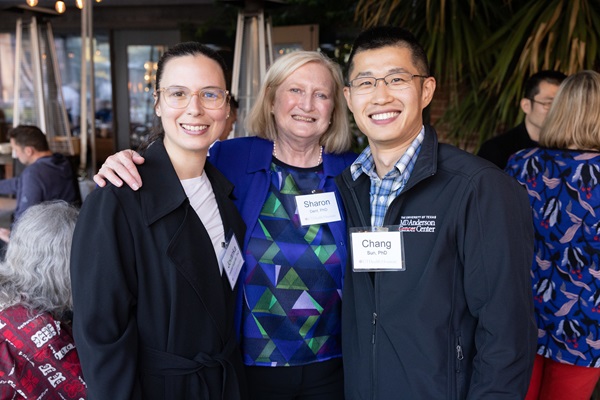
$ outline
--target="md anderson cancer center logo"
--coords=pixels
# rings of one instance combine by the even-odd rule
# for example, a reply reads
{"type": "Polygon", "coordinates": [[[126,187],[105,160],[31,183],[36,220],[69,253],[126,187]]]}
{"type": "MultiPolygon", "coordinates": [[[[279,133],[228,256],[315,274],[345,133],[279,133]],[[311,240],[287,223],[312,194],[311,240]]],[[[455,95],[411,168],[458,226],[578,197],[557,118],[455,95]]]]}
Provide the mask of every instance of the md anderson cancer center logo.
{"type": "Polygon", "coordinates": [[[400,220],[400,230],[403,232],[411,232],[430,233],[434,233],[436,228],[436,216],[402,216],[400,220]]]}

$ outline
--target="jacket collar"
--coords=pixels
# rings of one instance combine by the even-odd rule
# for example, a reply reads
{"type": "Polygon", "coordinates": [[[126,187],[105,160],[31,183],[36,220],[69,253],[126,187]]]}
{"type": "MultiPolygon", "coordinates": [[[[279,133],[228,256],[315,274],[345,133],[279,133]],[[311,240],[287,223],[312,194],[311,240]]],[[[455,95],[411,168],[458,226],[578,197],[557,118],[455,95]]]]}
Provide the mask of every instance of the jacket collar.
{"type": "MultiPolygon", "coordinates": [[[[403,190],[403,192],[409,189],[424,179],[436,174],[437,170],[438,152],[438,144],[437,134],[431,126],[425,124],[425,136],[421,145],[421,149],[414,168],[409,180],[403,190]]],[[[351,170],[348,166],[344,172],[344,180],[349,187],[355,187],[361,185],[367,184],[371,181],[368,176],[362,173],[356,181],[354,181],[351,176],[351,170]]]]}
{"type": "MultiPolygon", "coordinates": [[[[150,225],[174,210],[187,200],[187,196],[174,169],[161,138],[152,143],[144,154],[145,162],[139,169],[141,178],[144,183],[140,192],[142,214],[147,225],[150,225]]],[[[233,190],[233,185],[223,177],[212,164],[207,161],[205,165],[204,170],[210,180],[214,191],[229,196],[233,190]]]]}
{"type": "Polygon", "coordinates": [[[410,177],[406,185],[403,190],[403,192],[411,188],[421,181],[436,174],[437,170],[438,154],[438,141],[436,131],[429,125],[425,125],[425,136],[421,145],[421,149],[410,177]]]}

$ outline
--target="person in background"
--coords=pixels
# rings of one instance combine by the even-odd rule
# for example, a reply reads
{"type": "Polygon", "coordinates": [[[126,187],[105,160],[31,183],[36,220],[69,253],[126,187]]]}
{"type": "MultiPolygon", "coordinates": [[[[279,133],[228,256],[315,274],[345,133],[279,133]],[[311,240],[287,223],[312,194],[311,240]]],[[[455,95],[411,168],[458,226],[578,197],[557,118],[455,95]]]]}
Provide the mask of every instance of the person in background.
{"type": "Polygon", "coordinates": [[[230,104],[230,111],[227,118],[225,127],[222,134],[220,135],[219,140],[222,141],[227,140],[229,136],[234,130],[234,124],[236,123],[237,119],[239,105],[237,100],[231,95],[230,104]]]}
{"type": "MultiPolygon", "coordinates": [[[[64,155],[52,152],[49,147],[46,136],[38,127],[29,125],[20,125],[9,130],[11,144],[14,153],[20,162],[27,166],[18,177],[0,180],[0,194],[16,196],[16,207],[13,220],[17,221],[26,209],[31,206],[45,201],[58,200],[63,200],[76,206],[81,206],[81,199],[77,177],[70,162],[64,155]]],[[[10,229],[1,228],[0,237],[5,243],[9,241],[10,229]]]]}
{"type": "Polygon", "coordinates": [[[500,168],[504,169],[509,158],[512,154],[522,149],[536,147],[539,136],[540,130],[561,83],[567,76],[559,71],[545,70],[534,74],[525,82],[524,96],[520,102],[521,109],[525,115],[524,121],[519,125],[503,134],[490,139],[483,143],[479,150],[477,155],[492,162],[500,168]]]}
{"type": "Polygon", "coordinates": [[[76,81],[72,81],[67,84],[64,84],[61,91],[67,115],[70,126],[72,132],[79,128],[80,122],[80,92],[78,83],[76,81]]]}
{"type": "Polygon", "coordinates": [[[528,190],[535,230],[535,256],[532,260],[531,271],[536,321],[538,329],[537,354],[527,400],[589,400],[600,375],[600,311],[600,213],[600,82],[600,74],[593,71],[581,71],[568,77],[560,87],[539,136],[539,147],[519,151],[509,161],[505,171],[518,180],[528,190]]]}
{"type": "Polygon", "coordinates": [[[28,208],[15,225],[5,259],[0,265],[0,399],[30,398],[65,399],[86,399],[86,388],[71,330],[71,315],[72,303],[69,264],[72,237],[78,213],[77,209],[62,201],[56,201],[39,204],[28,208]]]}
{"type": "MultiPolygon", "coordinates": [[[[357,157],[350,152],[351,138],[343,95],[343,80],[340,67],[319,52],[299,51],[280,57],[269,69],[253,107],[246,120],[246,130],[258,136],[233,139],[216,143],[210,150],[210,160],[234,185],[234,198],[248,228],[243,243],[245,267],[242,272],[243,298],[240,302],[242,348],[251,398],[258,400],[340,400],[344,398],[341,341],[341,296],[343,276],[347,258],[346,228],[334,178],[357,157]],[[325,207],[315,206],[326,203],[325,207]]],[[[123,184],[115,175],[113,169],[132,187],[140,186],[141,182],[131,161],[131,150],[109,157],[94,180],[102,187],[104,176],[116,184],[123,184]]],[[[142,159],[134,156],[133,161],[140,163],[142,159]]]]}
{"type": "Polygon", "coordinates": [[[435,129],[423,124],[422,110],[431,103],[437,81],[431,76],[425,51],[410,32],[398,27],[375,27],[361,33],[354,42],[348,63],[346,99],[358,127],[367,137],[369,145],[336,180],[345,207],[351,238],[352,258],[345,275],[343,294],[342,341],[347,399],[522,399],[526,393],[534,358],[535,332],[529,270],[533,249],[533,229],[527,195],[517,182],[502,171],[478,157],[438,141],[435,129]]]}
{"type": "Polygon", "coordinates": [[[85,199],[75,231],[71,264],[74,304],[74,333],[90,397],[94,399],[132,399],[155,400],[179,399],[242,400],[246,398],[244,371],[234,325],[239,272],[243,263],[239,246],[245,235],[245,226],[232,200],[233,187],[216,168],[206,161],[208,148],[222,133],[229,110],[228,93],[225,87],[225,65],[220,55],[208,47],[196,42],[184,42],[169,48],[160,58],[157,69],[154,111],[160,122],[144,155],[147,162],[139,168],[145,184],[138,192],[110,185],[94,191],[85,199]]]}

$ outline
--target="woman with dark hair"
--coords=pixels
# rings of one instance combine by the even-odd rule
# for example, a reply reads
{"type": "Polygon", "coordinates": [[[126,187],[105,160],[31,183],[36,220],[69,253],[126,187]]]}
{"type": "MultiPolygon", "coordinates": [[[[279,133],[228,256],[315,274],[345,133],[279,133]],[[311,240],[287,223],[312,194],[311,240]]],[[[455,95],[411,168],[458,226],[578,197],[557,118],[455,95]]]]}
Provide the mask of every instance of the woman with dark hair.
{"type": "Polygon", "coordinates": [[[79,210],[63,201],[57,201],[30,206],[15,224],[5,259],[0,265],[0,399],[30,398],[63,399],[82,399],[86,397],[86,390],[77,353],[71,331],[71,312],[72,304],[69,263],[73,231],[79,210]]]}
{"type": "Polygon", "coordinates": [[[234,309],[238,286],[237,279],[242,262],[238,245],[245,235],[245,227],[231,199],[232,185],[206,160],[208,149],[223,130],[229,109],[223,61],[216,52],[198,43],[188,42],[171,47],[159,60],[156,78],[155,111],[161,122],[151,144],[144,152],[146,163],[138,169],[146,184],[138,191],[109,186],[92,192],[85,202],[75,231],[71,266],[74,302],[74,332],[90,397],[100,399],[245,399],[243,369],[234,328],[234,309]]]}
{"type": "Polygon", "coordinates": [[[540,132],[539,147],[523,150],[512,156],[505,170],[527,188],[532,208],[535,233],[535,252],[531,270],[535,314],[538,330],[537,354],[526,400],[589,400],[600,376],[600,145],[600,74],[594,71],[581,71],[570,76],[561,84],[540,132]]]}

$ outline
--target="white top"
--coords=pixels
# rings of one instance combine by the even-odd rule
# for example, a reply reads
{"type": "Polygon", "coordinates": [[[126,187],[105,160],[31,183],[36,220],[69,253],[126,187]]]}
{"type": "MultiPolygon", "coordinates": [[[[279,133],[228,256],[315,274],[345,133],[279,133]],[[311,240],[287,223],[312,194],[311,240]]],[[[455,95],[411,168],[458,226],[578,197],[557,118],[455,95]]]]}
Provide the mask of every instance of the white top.
{"type": "Polygon", "coordinates": [[[221,256],[224,249],[223,245],[225,238],[223,224],[213,190],[210,182],[205,173],[199,177],[181,180],[182,185],[191,205],[204,225],[211,239],[219,265],[221,275],[223,271],[221,263],[221,256]]]}

